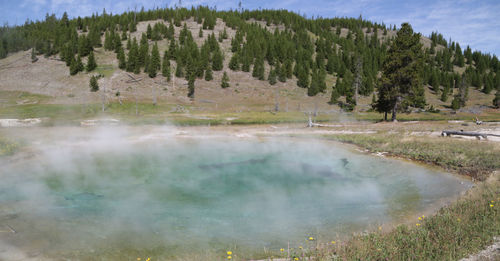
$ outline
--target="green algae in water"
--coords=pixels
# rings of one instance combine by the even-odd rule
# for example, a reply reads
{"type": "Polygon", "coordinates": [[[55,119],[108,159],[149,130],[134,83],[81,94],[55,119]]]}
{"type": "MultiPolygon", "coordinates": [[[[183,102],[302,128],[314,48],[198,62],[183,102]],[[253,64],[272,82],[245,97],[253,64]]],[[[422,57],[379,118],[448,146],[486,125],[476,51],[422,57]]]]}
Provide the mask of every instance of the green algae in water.
{"type": "Polygon", "coordinates": [[[226,138],[202,139],[176,139],[172,138],[153,143],[123,143],[97,147],[83,145],[45,153],[25,166],[8,168],[0,185],[0,216],[10,206],[15,206],[15,213],[19,218],[11,222],[21,231],[13,244],[22,249],[28,249],[34,245],[43,246],[46,256],[77,252],[85,255],[92,251],[114,252],[147,249],[169,257],[198,251],[223,249],[236,247],[242,251],[260,251],[264,247],[276,250],[290,242],[294,245],[302,244],[308,236],[328,240],[339,235],[366,228],[370,225],[400,220],[410,213],[418,213],[445,197],[454,196],[466,189],[469,183],[452,176],[405,162],[355,153],[334,143],[322,143],[308,141],[275,139],[263,140],[226,138]]]}

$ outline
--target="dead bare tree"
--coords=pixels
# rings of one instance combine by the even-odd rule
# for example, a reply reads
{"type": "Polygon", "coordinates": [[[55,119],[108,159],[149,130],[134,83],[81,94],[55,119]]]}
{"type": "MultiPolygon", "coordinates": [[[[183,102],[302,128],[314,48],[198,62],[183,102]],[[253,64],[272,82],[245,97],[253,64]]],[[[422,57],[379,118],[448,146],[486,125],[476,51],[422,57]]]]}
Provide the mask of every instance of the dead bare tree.
{"type": "MultiPolygon", "coordinates": [[[[137,85],[135,85],[134,91],[134,95],[136,106],[136,115],[138,115],[138,106],[137,89],[137,85]]],[[[137,79],[131,75],[127,73],[127,76],[132,79],[126,82],[131,83],[137,83],[143,79],[141,78],[137,79]]]]}
{"type": "Polygon", "coordinates": [[[355,75],[356,73],[355,78],[353,83],[354,91],[354,101],[356,105],[358,102],[358,95],[360,87],[361,87],[362,81],[363,67],[361,55],[358,55],[357,59],[356,60],[355,75]]]}
{"type": "Polygon", "coordinates": [[[275,112],[279,112],[279,87],[277,87],[275,93],[275,112]]]}
{"type": "Polygon", "coordinates": [[[106,89],[105,85],[103,85],[103,89],[101,97],[102,97],[102,112],[106,111],[105,110],[105,99],[106,101],[105,95],[106,89]]]}

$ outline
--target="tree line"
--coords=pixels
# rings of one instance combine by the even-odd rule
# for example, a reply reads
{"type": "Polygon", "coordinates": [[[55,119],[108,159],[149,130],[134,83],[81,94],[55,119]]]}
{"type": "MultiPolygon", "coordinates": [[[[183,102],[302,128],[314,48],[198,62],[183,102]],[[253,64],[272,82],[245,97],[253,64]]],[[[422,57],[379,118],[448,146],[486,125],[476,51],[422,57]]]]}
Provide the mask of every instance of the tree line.
{"type": "MultiPolygon", "coordinates": [[[[53,56],[57,54],[67,64],[72,75],[84,70],[91,71],[96,67],[93,49],[102,47],[106,50],[115,52],[120,69],[135,73],[145,72],[154,79],[159,72],[170,81],[171,76],[184,77],[188,82],[188,95],[193,98],[196,79],[213,80],[212,72],[224,70],[223,62],[225,58],[219,42],[230,40],[231,50],[228,70],[248,72],[258,80],[267,81],[272,85],[278,82],[290,82],[306,89],[309,96],[314,96],[331,88],[332,92],[330,103],[339,105],[346,110],[355,110],[359,96],[372,96],[374,109],[387,112],[395,110],[381,107],[383,96],[382,91],[387,82],[384,76],[391,70],[388,63],[397,56],[394,47],[403,27],[410,36],[407,26],[402,25],[395,38],[389,35],[395,28],[357,18],[321,18],[309,19],[285,10],[243,10],[217,11],[207,7],[200,6],[189,8],[171,8],[125,12],[119,15],[108,14],[105,10],[100,15],[94,14],[90,17],[70,19],[66,13],[59,19],[52,15],[47,15],[44,21],[28,21],[22,26],[0,28],[0,59],[9,53],[34,48],[37,55],[53,56]],[[194,37],[183,22],[192,17],[201,27],[197,37],[203,37],[203,30],[214,30],[217,18],[224,20],[226,26],[236,31],[234,37],[228,39],[226,28],[216,36],[212,31],[200,47],[194,42],[194,37]],[[129,37],[131,33],[137,31],[137,24],[142,21],[159,20],[163,20],[147,27],[139,39],[129,37]],[[159,54],[157,41],[167,39],[168,47],[164,54],[159,54]],[[328,75],[337,79],[334,86],[327,86],[326,79],[328,75]],[[182,28],[178,38],[174,37],[175,27],[182,28]],[[82,64],[82,57],[88,57],[87,67],[82,64]],[[265,21],[264,25],[251,21],[265,21]]],[[[413,89],[411,99],[402,100],[398,111],[426,107],[423,84],[430,85],[434,93],[444,102],[449,102],[454,109],[465,106],[468,88],[472,86],[486,93],[500,89],[500,63],[495,55],[484,54],[467,46],[464,51],[458,43],[446,41],[440,33],[431,33],[431,48],[423,48],[418,43],[421,37],[411,30],[412,40],[421,52],[415,53],[417,61],[414,68],[416,82],[406,88],[413,89]],[[461,75],[456,68],[466,68],[461,75]]]]}

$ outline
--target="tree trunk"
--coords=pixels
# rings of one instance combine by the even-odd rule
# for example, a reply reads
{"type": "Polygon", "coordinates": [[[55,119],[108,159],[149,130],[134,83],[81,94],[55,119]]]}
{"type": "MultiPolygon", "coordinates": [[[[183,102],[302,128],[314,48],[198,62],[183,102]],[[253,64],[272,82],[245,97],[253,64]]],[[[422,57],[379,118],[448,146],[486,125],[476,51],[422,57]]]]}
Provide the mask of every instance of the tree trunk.
{"type": "Polygon", "coordinates": [[[104,85],[103,87],[102,96],[102,112],[106,111],[105,110],[105,93],[106,89],[104,85]]]}
{"type": "Polygon", "coordinates": [[[155,89],[156,89],[154,85],[152,85],[152,91],[153,101],[153,105],[155,106],[157,105],[157,101],[155,89]]]}
{"type": "Polygon", "coordinates": [[[392,116],[391,120],[392,122],[396,122],[397,121],[396,117],[397,109],[397,103],[393,108],[392,112],[392,116]]]}
{"type": "Polygon", "coordinates": [[[386,110],[384,113],[384,121],[387,121],[387,118],[388,114],[386,110]]]}
{"type": "Polygon", "coordinates": [[[390,119],[394,122],[396,122],[397,121],[396,116],[399,102],[401,101],[401,97],[397,97],[396,100],[396,101],[392,110],[392,119],[390,119]]]}

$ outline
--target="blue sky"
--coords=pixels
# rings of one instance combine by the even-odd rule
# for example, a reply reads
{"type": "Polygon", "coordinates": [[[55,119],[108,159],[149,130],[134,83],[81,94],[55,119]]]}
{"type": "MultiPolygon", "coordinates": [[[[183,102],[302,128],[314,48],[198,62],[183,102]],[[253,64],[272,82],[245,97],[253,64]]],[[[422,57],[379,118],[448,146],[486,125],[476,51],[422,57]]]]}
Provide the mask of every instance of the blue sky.
{"type": "MultiPolygon", "coordinates": [[[[500,0],[414,0],[410,1],[398,0],[355,0],[351,1],[339,0],[258,0],[254,1],[242,0],[243,7],[247,9],[288,9],[310,17],[314,16],[331,17],[357,17],[361,14],[365,19],[373,21],[399,25],[403,22],[410,22],[415,30],[429,36],[432,31],[437,31],[443,34],[446,38],[459,42],[463,48],[468,44],[472,48],[500,56],[500,0]]],[[[27,18],[34,20],[43,19],[46,13],[55,13],[59,18],[65,10],[72,17],[91,15],[94,11],[101,13],[103,8],[106,8],[107,12],[120,13],[129,9],[133,10],[136,5],[139,10],[143,5],[146,9],[158,6],[174,6],[179,0],[125,0],[121,1],[101,0],[0,0],[0,22],[7,22],[11,25],[24,23],[27,18]]],[[[201,5],[216,6],[218,10],[236,8],[240,0],[182,0],[182,6],[201,5]]]]}

